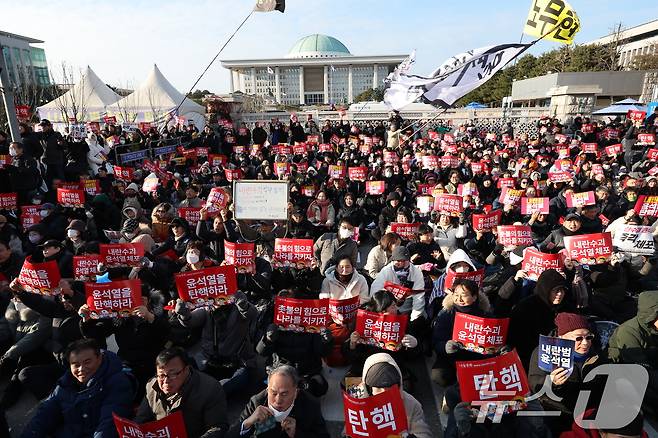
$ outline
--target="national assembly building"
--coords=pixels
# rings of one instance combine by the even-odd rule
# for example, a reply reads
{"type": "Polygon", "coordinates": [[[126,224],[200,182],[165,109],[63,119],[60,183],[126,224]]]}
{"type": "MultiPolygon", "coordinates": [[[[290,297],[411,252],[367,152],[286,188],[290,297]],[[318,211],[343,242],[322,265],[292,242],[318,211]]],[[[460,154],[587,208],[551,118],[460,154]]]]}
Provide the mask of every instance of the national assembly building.
{"type": "Polygon", "coordinates": [[[345,45],[335,38],[326,35],[314,34],[300,39],[284,58],[251,60],[222,60],[222,66],[230,70],[230,92],[238,91],[251,95],[258,95],[275,100],[278,104],[299,105],[329,104],[336,103],[352,103],[355,97],[366,90],[377,88],[383,85],[383,80],[407,55],[353,56],[345,45]]]}

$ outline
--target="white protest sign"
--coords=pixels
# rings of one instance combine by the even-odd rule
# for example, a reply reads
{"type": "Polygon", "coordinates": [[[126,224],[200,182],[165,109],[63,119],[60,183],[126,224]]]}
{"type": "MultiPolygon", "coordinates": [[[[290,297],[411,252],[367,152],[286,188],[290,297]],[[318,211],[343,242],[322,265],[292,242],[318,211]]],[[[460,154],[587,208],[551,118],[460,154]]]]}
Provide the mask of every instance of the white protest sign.
{"type": "Polygon", "coordinates": [[[288,218],[288,183],[284,181],[239,180],[238,180],[233,182],[233,197],[235,218],[239,220],[247,219],[262,220],[284,220],[288,218]]]}
{"type": "Polygon", "coordinates": [[[613,246],[624,252],[630,253],[652,255],[655,251],[655,244],[651,227],[649,226],[624,225],[614,233],[613,246]]]}

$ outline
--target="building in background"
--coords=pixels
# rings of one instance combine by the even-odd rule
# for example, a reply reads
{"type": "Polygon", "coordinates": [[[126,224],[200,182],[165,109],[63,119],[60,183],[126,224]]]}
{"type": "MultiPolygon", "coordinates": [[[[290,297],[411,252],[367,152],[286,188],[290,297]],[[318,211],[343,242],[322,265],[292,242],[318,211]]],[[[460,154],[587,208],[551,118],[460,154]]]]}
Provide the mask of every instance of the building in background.
{"type": "Polygon", "coordinates": [[[345,45],[335,38],[326,35],[314,34],[300,39],[284,58],[279,58],[252,60],[227,60],[221,61],[223,67],[230,71],[231,92],[239,91],[251,95],[257,95],[271,98],[278,103],[292,105],[307,105],[341,103],[352,103],[357,95],[367,90],[383,86],[383,79],[408,55],[358,56],[352,55],[345,45]]]}
{"type": "Polygon", "coordinates": [[[619,61],[620,67],[629,68],[637,55],[653,55],[658,54],[658,20],[654,20],[649,22],[625,29],[611,34],[585,44],[604,44],[618,42],[620,56],[619,61]]]}
{"type": "Polygon", "coordinates": [[[46,86],[50,85],[50,80],[44,48],[36,47],[32,44],[43,44],[45,41],[6,32],[0,30],[0,45],[7,65],[9,78],[12,83],[19,84],[25,81],[31,81],[39,85],[46,86]]]}

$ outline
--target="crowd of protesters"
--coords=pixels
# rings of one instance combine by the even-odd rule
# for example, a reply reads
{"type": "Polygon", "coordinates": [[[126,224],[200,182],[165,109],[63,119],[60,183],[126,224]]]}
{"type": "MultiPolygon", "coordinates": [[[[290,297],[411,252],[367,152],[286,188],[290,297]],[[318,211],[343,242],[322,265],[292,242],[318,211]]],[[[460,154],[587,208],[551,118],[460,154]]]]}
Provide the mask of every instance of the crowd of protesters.
{"type": "MultiPolygon", "coordinates": [[[[360,376],[367,395],[398,384],[402,390],[410,437],[440,436],[426,424],[420,403],[414,398],[416,379],[409,366],[433,357],[431,378],[445,389],[446,437],[512,436],[527,437],[643,436],[643,416],[655,416],[658,399],[658,258],[616,250],[608,262],[585,266],[567,258],[563,271],[546,270],[534,282],[522,268],[523,247],[499,245],[496,228],[474,230],[472,215],[500,209],[502,225],[530,225],[535,248],[547,254],[565,250],[565,236],[617,231],[625,224],[648,225],[658,237],[657,217],[638,215],[635,205],[641,195],[658,195],[655,158],[648,155],[649,146],[637,145],[639,133],[655,133],[657,111],[642,121],[593,121],[581,116],[564,123],[552,118],[540,119],[530,133],[515,134],[512,122],[491,133],[474,123],[418,131],[395,112],[386,124],[297,120],[234,124],[228,117],[200,131],[192,125],[142,133],[108,125],[80,140],[58,133],[47,120],[40,121],[38,133],[23,123],[20,142],[12,142],[0,131],[0,155],[10,155],[0,170],[0,193],[17,193],[18,209],[0,211],[0,299],[4,311],[0,323],[0,376],[8,382],[0,398],[0,408],[6,412],[27,390],[41,401],[21,437],[116,437],[112,413],[142,423],[182,410],[189,437],[257,436],[268,437],[329,437],[320,404],[329,387],[322,365],[348,367],[347,376],[360,376]],[[506,347],[492,355],[515,349],[523,362],[533,394],[548,383],[561,402],[545,396],[527,405],[526,410],[559,410],[560,417],[536,417],[507,413],[500,422],[478,422],[470,404],[461,400],[455,363],[488,357],[465,349],[452,335],[456,312],[488,317],[510,317],[506,347]],[[314,334],[284,331],[271,322],[275,297],[359,299],[360,307],[371,312],[405,314],[410,319],[400,350],[390,351],[362,343],[354,327],[335,324],[314,334]],[[72,256],[98,253],[99,243],[140,241],[146,250],[139,268],[97,268],[111,279],[140,278],[144,302],[127,318],[91,319],[82,281],[73,280],[72,256]],[[617,430],[584,430],[574,423],[575,398],[585,389],[600,394],[606,382],[586,377],[592,368],[603,363],[642,365],[650,375],[642,411],[628,426],[617,430]],[[255,242],[255,273],[238,273],[238,291],[229,305],[194,309],[179,297],[173,280],[175,274],[224,264],[224,242],[255,242]],[[212,187],[231,187],[225,169],[239,170],[243,179],[289,181],[289,219],[278,221],[235,220],[233,203],[218,212],[209,211],[204,202],[212,187]],[[167,138],[178,138],[183,148],[160,158],[164,177],[153,191],[144,192],[143,181],[151,172],[138,163],[118,164],[113,149],[125,145],[135,152],[167,138]],[[27,256],[36,262],[56,260],[62,278],[56,296],[29,293],[16,279],[27,256]],[[575,367],[546,373],[536,367],[539,334],[575,340],[575,367]],[[310,267],[272,267],[275,238],[314,238],[314,260],[310,267]],[[429,194],[459,194],[466,183],[476,188],[462,197],[461,213],[422,210],[417,203],[420,187],[429,184],[429,194]],[[82,180],[97,179],[101,190],[78,209],[57,204],[56,187],[82,180]],[[550,213],[521,214],[519,204],[502,202],[500,180],[504,178],[528,197],[550,197],[550,213]],[[331,175],[333,165],[367,168],[366,181],[385,181],[383,194],[367,194],[365,181],[331,175]],[[227,416],[227,409],[242,392],[258,388],[238,419],[227,416]],[[458,280],[446,288],[446,274],[473,271],[485,267],[485,281],[458,280]],[[580,208],[567,208],[567,195],[593,190],[596,202],[580,208]],[[40,220],[26,229],[21,225],[20,206],[36,206],[40,220]],[[409,288],[413,295],[400,302],[384,286],[388,281],[409,288]],[[413,237],[392,233],[391,223],[420,223],[413,237]],[[567,159],[570,181],[551,182],[548,175],[567,159]],[[197,148],[227,159],[216,166],[201,155],[187,156],[183,151],[197,148]],[[180,207],[201,208],[196,227],[177,214],[180,207]],[[454,165],[426,164],[422,156],[455,156],[454,165]],[[607,340],[597,331],[597,320],[619,324],[607,340]],[[114,176],[114,166],[135,166],[131,182],[114,176]],[[279,144],[307,145],[303,153],[282,153],[279,144]],[[622,143],[620,152],[606,155],[604,147],[622,143]],[[105,348],[112,334],[118,348],[116,354],[105,348]],[[289,163],[286,173],[277,171],[276,163],[289,163]],[[373,247],[362,260],[359,247],[373,247]],[[598,152],[582,146],[595,142],[598,152]]],[[[595,415],[600,403],[593,395],[587,415],[595,415]]]]}

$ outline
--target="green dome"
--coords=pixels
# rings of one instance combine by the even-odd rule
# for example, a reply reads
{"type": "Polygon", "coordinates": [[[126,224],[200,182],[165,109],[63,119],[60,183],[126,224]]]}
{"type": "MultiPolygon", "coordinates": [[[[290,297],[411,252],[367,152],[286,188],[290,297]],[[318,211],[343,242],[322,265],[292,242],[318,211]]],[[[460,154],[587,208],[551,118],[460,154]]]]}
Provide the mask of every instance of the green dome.
{"type": "Polygon", "coordinates": [[[298,40],[286,56],[288,58],[320,58],[331,57],[352,56],[346,46],[338,40],[330,36],[319,34],[314,34],[302,38],[298,40]]]}

